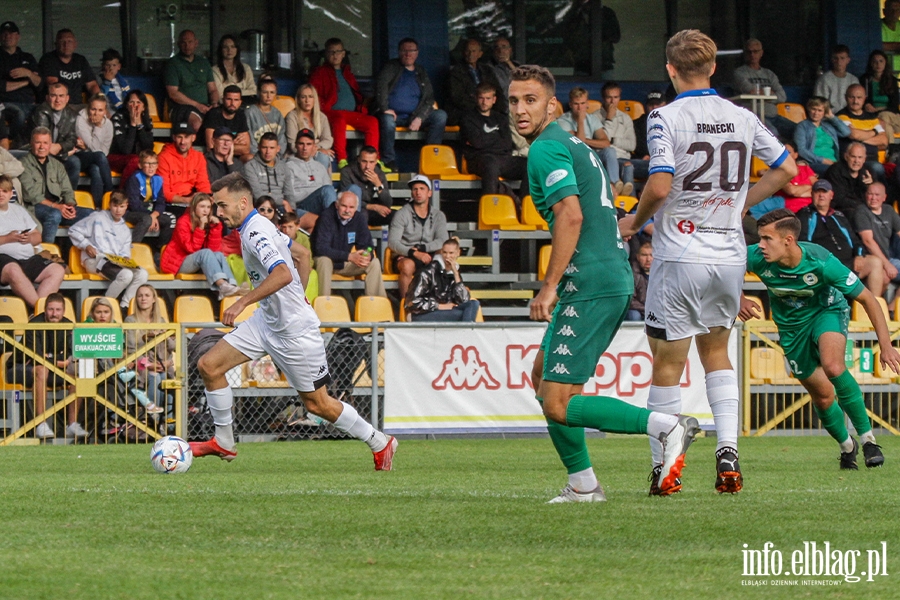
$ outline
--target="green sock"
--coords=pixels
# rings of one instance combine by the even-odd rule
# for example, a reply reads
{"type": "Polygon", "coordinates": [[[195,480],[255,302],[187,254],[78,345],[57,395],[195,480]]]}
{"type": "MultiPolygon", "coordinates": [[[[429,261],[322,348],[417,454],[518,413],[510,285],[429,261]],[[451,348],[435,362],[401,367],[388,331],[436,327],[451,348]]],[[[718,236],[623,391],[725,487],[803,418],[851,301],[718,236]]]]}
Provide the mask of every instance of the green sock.
{"type": "Polygon", "coordinates": [[[840,376],[830,379],[834,386],[837,399],[841,409],[845,412],[859,435],[863,435],[872,429],[865,405],[862,393],[858,384],[850,372],[846,370],[840,376]]]}
{"type": "Polygon", "coordinates": [[[845,423],[844,414],[837,402],[832,402],[831,406],[827,409],[821,409],[815,405],[814,407],[817,414],[827,432],[840,444],[847,440],[849,436],[845,423]]]}
{"type": "Polygon", "coordinates": [[[601,396],[586,396],[578,395],[571,398],[567,408],[566,419],[569,427],[588,427],[611,433],[646,434],[649,417],[652,411],[637,407],[614,398],[601,396]]]}
{"type": "MultiPolygon", "coordinates": [[[[566,426],[547,419],[548,433],[558,454],[568,473],[576,473],[591,468],[591,464],[585,440],[584,428],[566,426]]],[[[543,398],[537,398],[539,403],[543,404],[543,398]]]]}

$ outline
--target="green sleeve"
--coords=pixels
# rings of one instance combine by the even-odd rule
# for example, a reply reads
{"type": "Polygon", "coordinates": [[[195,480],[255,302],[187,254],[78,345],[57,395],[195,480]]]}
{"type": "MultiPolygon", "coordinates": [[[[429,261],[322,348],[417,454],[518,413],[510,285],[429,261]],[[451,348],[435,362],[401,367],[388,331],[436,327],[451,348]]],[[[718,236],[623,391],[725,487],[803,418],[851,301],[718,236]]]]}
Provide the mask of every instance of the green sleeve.
{"type": "Polygon", "coordinates": [[[532,191],[539,190],[544,199],[544,204],[548,209],[566,197],[579,195],[578,187],[571,154],[563,144],[554,140],[540,140],[530,147],[528,161],[528,170],[529,180],[532,191]]]}
{"type": "Polygon", "coordinates": [[[845,266],[834,256],[829,254],[828,258],[823,265],[822,275],[826,283],[838,290],[843,294],[854,299],[859,296],[865,288],[863,284],[857,276],[845,266]]]}

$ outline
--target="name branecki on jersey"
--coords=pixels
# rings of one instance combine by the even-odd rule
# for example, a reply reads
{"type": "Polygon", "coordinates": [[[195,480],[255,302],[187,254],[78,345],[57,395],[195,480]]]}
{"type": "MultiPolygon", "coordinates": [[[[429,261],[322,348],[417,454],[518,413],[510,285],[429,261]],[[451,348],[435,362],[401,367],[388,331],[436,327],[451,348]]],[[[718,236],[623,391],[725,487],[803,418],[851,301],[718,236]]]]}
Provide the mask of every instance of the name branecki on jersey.
{"type": "Polygon", "coordinates": [[[735,133],[735,127],[733,123],[697,123],[697,133],[702,134],[712,134],[735,133]]]}

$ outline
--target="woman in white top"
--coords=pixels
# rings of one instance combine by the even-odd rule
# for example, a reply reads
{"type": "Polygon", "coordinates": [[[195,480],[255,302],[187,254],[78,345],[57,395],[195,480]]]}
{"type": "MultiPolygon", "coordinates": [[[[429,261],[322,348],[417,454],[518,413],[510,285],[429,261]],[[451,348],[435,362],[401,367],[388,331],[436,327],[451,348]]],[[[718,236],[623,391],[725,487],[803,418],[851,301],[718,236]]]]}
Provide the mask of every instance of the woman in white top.
{"type": "Polygon", "coordinates": [[[318,151],[314,159],[323,164],[330,173],[332,169],[332,161],[334,157],[333,138],[328,120],[321,110],[316,89],[311,84],[303,84],[296,93],[296,108],[286,116],[286,135],[288,143],[288,151],[294,155],[297,135],[300,130],[306,128],[312,130],[315,135],[318,151]]]}
{"type": "Polygon", "coordinates": [[[212,68],[214,82],[220,98],[223,97],[224,88],[230,85],[236,85],[240,88],[244,104],[248,104],[254,101],[257,94],[257,88],[252,71],[249,66],[240,61],[240,51],[235,37],[231,35],[225,35],[220,40],[217,53],[217,62],[212,68]]]}
{"type": "Polygon", "coordinates": [[[107,118],[108,110],[108,100],[103,94],[96,94],[90,98],[87,107],[81,110],[76,119],[76,131],[78,138],[76,144],[77,151],[76,156],[81,164],[81,171],[87,173],[91,181],[90,186],[95,208],[101,209],[103,195],[113,189],[110,167],[107,158],[112,143],[114,132],[112,122],[107,118]]]}

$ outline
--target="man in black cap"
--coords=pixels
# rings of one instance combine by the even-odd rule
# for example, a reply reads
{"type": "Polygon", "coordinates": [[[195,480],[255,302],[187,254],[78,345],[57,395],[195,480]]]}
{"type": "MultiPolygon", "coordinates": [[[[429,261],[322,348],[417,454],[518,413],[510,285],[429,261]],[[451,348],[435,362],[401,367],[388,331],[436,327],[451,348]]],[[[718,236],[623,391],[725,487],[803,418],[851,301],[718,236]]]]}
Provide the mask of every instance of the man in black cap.
{"type": "Polygon", "coordinates": [[[212,108],[205,114],[202,127],[204,143],[208,149],[212,149],[214,144],[214,132],[224,127],[230,131],[233,143],[233,156],[244,162],[248,162],[252,157],[250,150],[250,140],[249,129],[245,113],[242,107],[241,89],[235,85],[229,85],[223,91],[223,97],[221,106],[212,108]]]}
{"type": "Polygon", "coordinates": [[[631,162],[634,168],[634,179],[641,181],[645,181],[649,176],[649,151],[647,145],[647,116],[655,109],[665,105],[666,101],[663,93],[654,90],[648,93],[644,104],[645,108],[645,113],[634,120],[633,124],[635,129],[636,145],[635,149],[632,153],[632,158],[631,162]]]}
{"type": "Polygon", "coordinates": [[[209,182],[213,182],[231,173],[241,171],[241,165],[239,161],[235,163],[234,142],[235,136],[230,128],[226,126],[218,126],[210,135],[212,143],[208,145],[208,149],[205,154],[209,182]]]}
{"type": "Polygon", "coordinates": [[[20,35],[18,26],[12,20],[0,24],[0,45],[4,51],[0,53],[0,102],[4,103],[3,119],[9,121],[12,135],[15,141],[20,141],[25,132],[25,124],[36,103],[36,92],[41,84],[41,78],[38,71],[38,64],[34,56],[25,52],[19,47],[20,35]]]}

